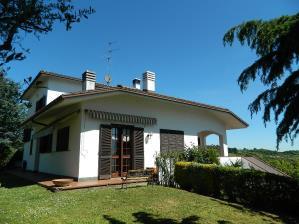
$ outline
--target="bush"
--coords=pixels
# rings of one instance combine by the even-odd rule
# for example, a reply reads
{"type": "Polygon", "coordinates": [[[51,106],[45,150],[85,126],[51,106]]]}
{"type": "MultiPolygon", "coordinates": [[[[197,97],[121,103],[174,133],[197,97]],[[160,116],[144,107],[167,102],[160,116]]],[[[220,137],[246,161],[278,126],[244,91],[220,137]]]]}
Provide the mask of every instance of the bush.
{"type": "Polygon", "coordinates": [[[0,144],[0,170],[5,168],[9,163],[14,156],[17,151],[18,150],[14,148],[9,146],[4,146],[0,144]]]}
{"type": "Polygon", "coordinates": [[[299,185],[297,181],[291,178],[263,172],[255,170],[243,169],[232,167],[223,167],[215,165],[210,165],[187,162],[178,162],[175,166],[174,180],[183,189],[218,198],[241,203],[247,205],[272,210],[282,210],[295,213],[299,205],[299,185]]]}
{"type": "Polygon", "coordinates": [[[185,160],[185,155],[183,151],[165,151],[167,152],[162,152],[156,155],[155,162],[159,172],[159,181],[161,185],[168,186],[175,186],[174,177],[174,171],[175,163],[179,161],[185,160]]]}
{"type": "Polygon", "coordinates": [[[187,148],[185,153],[186,155],[186,160],[190,162],[196,162],[204,164],[219,164],[219,158],[218,160],[219,155],[219,151],[217,148],[213,147],[208,148],[193,146],[194,147],[187,148]]]}

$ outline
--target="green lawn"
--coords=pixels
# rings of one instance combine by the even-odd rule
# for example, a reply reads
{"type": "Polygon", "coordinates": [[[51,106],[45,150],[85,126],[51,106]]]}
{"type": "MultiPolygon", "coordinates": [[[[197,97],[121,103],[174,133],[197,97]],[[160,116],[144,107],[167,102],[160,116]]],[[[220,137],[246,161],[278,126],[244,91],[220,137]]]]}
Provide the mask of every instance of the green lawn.
{"type": "Polygon", "coordinates": [[[138,187],[132,187],[127,189],[105,188],[97,188],[68,191],[53,193],[41,187],[29,183],[6,174],[0,173],[0,181],[3,185],[0,189],[0,224],[10,223],[41,223],[45,224],[52,223],[110,223],[114,224],[131,223],[149,223],[154,224],[167,223],[171,224],[184,223],[247,223],[280,223],[287,222],[281,217],[268,213],[250,210],[236,204],[230,204],[226,202],[176,189],[158,186],[138,187]]]}

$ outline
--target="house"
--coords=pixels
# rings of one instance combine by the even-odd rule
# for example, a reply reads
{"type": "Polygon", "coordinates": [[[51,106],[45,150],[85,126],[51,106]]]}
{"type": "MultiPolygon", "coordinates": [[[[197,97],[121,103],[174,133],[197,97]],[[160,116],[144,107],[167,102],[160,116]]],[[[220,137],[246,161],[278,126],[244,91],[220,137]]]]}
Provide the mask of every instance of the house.
{"type": "Polygon", "coordinates": [[[82,79],[44,71],[40,71],[22,95],[22,99],[30,102],[32,106],[28,112],[28,117],[24,122],[24,150],[23,161],[27,170],[42,172],[72,177],[78,180],[101,179],[122,176],[130,169],[138,169],[148,167],[153,167],[156,153],[167,150],[182,150],[185,146],[198,145],[205,146],[207,135],[218,134],[222,157],[228,155],[227,136],[227,130],[246,128],[248,124],[228,109],[159,94],[155,91],[156,79],[155,73],[147,71],[143,75],[142,84],[140,79],[134,79],[132,87],[112,86],[96,83],[96,73],[86,70],[82,75],[82,79]]]}

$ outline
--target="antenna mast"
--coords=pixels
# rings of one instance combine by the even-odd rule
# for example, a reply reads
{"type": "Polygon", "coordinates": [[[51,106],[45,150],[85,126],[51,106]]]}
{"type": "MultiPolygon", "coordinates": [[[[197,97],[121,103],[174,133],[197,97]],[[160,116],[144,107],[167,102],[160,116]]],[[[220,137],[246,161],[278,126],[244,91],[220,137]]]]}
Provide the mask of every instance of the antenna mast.
{"type": "Polygon", "coordinates": [[[106,52],[107,56],[105,57],[107,64],[107,71],[105,75],[105,80],[107,84],[108,86],[112,80],[111,75],[112,58],[112,54],[115,50],[116,51],[120,49],[113,48],[113,44],[117,43],[115,42],[117,41],[111,41],[109,42],[108,43],[108,50],[106,52]]]}

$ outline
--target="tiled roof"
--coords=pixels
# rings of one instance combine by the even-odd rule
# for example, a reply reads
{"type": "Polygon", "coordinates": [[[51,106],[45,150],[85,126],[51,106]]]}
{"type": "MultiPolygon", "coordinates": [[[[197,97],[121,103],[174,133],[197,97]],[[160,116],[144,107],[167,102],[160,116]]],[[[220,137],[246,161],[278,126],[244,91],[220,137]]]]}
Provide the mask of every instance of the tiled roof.
{"type": "MultiPolygon", "coordinates": [[[[64,99],[72,98],[76,97],[93,95],[114,92],[122,92],[136,95],[158,99],[187,105],[192,106],[223,112],[230,114],[237,119],[246,126],[249,125],[243,120],[231,111],[229,109],[210,105],[197,102],[183,99],[169,96],[160,94],[154,92],[141,90],[122,86],[110,86],[98,83],[96,83],[96,89],[92,90],[76,92],[71,93],[62,95],[57,98],[41,110],[36,113],[31,117],[27,119],[24,123],[34,118],[49,108],[58,103],[64,99]]],[[[69,76],[61,75],[56,73],[41,71],[38,75],[33,81],[32,83],[41,75],[59,77],[57,78],[69,79],[82,82],[81,79],[69,76]]],[[[26,92],[30,86],[25,90],[26,92]]]]}

